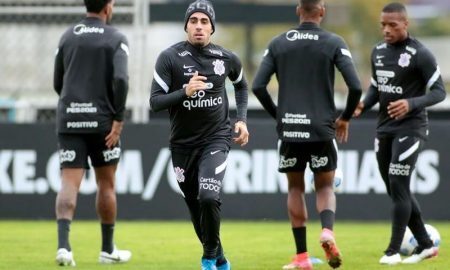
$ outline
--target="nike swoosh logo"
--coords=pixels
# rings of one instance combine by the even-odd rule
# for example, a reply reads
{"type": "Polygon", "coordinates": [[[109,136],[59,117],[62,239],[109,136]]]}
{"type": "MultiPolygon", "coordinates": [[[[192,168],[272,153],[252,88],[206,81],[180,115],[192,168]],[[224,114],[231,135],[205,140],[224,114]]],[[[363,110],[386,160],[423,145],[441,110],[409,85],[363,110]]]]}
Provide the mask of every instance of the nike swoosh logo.
{"type": "Polygon", "coordinates": [[[212,154],[210,155],[213,155],[221,151],[222,150],[218,150],[216,151],[209,152],[212,154]]]}
{"type": "Polygon", "coordinates": [[[376,59],[381,59],[385,57],[385,56],[380,55],[382,56],[378,55],[377,54],[376,59]]]}
{"type": "Polygon", "coordinates": [[[119,257],[111,257],[102,255],[102,258],[108,259],[119,262],[121,261],[121,258],[119,257]]]}
{"type": "Polygon", "coordinates": [[[183,68],[186,69],[196,67],[194,66],[189,66],[183,65],[183,68]]]}
{"type": "Polygon", "coordinates": [[[404,136],[406,137],[399,138],[399,142],[402,142],[408,138],[408,136],[404,136]]]}

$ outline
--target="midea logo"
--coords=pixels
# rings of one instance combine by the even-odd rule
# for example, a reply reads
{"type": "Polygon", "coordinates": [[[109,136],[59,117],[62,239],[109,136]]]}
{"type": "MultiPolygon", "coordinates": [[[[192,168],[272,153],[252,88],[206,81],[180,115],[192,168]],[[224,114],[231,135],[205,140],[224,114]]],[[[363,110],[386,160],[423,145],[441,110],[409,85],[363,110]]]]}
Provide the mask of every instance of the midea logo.
{"type": "Polygon", "coordinates": [[[319,40],[319,35],[315,34],[305,33],[300,33],[299,31],[295,30],[291,30],[286,33],[286,36],[287,40],[291,41],[300,40],[319,40]]]}
{"type": "Polygon", "coordinates": [[[73,32],[76,35],[80,35],[86,33],[94,33],[103,34],[104,32],[104,28],[93,27],[89,27],[83,24],[79,24],[75,26],[74,25],[73,32]]]}

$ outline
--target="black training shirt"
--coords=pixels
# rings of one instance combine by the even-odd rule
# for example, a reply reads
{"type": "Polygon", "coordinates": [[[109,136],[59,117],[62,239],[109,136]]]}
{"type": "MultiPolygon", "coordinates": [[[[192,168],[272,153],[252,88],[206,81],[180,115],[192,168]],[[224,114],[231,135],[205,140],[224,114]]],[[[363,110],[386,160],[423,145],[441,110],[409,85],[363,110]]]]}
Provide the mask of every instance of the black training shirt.
{"type": "Polygon", "coordinates": [[[171,129],[170,143],[172,148],[191,148],[204,145],[209,142],[216,140],[222,140],[229,143],[231,136],[231,129],[228,100],[226,92],[226,78],[228,77],[234,85],[237,109],[237,120],[246,121],[247,99],[247,84],[243,74],[241,62],[235,54],[217,45],[211,43],[202,48],[193,46],[188,41],[183,41],[168,48],[159,55],[155,68],[151,89],[150,105],[153,111],[168,109],[170,115],[171,129]],[[197,70],[199,75],[207,77],[207,89],[197,91],[193,96],[187,98],[184,88],[197,70]]]}
{"type": "Polygon", "coordinates": [[[336,118],[336,110],[334,100],[335,65],[341,73],[349,89],[349,94],[346,107],[341,117],[345,120],[349,120],[359,100],[361,93],[361,86],[353,63],[351,54],[343,39],[337,35],[321,29],[317,24],[304,22],[298,27],[276,37],[269,44],[253,84],[253,91],[264,107],[277,121],[278,138],[283,141],[298,142],[326,141],[335,137],[335,131],[334,122],[336,118]],[[267,86],[274,72],[279,83],[278,106],[276,108],[267,91],[267,86]]]}
{"type": "Polygon", "coordinates": [[[110,132],[113,120],[122,121],[124,112],[128,86],[128,77],[127,64],[129,51],[126,37],[114,28],[102,22],[99,18],[88,17],[75,25],[69,27],[61,37],[56,54],[54,76],[54,88],[60,97],[57,112],[57,132],[62,133],[87,133],[110,132]]]}
{"type": "Polygon", "coordinates": [[[369,109],[378,102],[380,105],[377,130],[379,136],[406,135],[414,135],[426,137],[427,133],[428,120],[425,108],[441,101],[445,98],[445,91],[439,68],[434,57],[429,50],[425,47],[417,40],[409,36],[406,40],[395,44],[379,43],[372,51],[371,59],[372,75],[371,83],[366,97],[364,100],[365,110],[369,109]],[[389,103],[401,99],[405,99],[408,101],[410,110],[405,117],[397,120],[389,116],[387,108],[389,103]],[[428,88],[430,91],[426,93],[428,88]]]}

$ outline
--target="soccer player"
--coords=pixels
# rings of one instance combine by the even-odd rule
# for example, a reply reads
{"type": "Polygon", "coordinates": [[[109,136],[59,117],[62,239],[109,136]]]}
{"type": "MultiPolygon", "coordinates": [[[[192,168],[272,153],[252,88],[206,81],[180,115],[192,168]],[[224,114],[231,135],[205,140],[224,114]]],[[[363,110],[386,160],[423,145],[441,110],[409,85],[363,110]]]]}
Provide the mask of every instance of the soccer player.
{"type": "Polygon", "coordinates": [[[56,215],[58,227],[58,247],[56,260],[59,265],[74,266],[75,264],[69,238],[70,225],[76,208],[77,195],[85,170],[89,169],[88,156],[94,168],[97,184],[96,210],[101,222],[102,244],[99,259],[99,263],[116,263],[127,262],[131,256],[130,251],[116,249],[113,240],[114,227],[116,215],[115,173],[121,152],[120,139],[123,123],[125,106],[128,89],[128,76],[127,65],[129,52],[126,37],[116,29],[108,25],[112,17],[114,0],[84,0],[87,12],[85,19],[67,29],[60,40],[56,54],[54,74],[54,88],[59,96],[57,115],[57,130],[62,182],[61,187],[56,198],[56,215]]]}
{"type": "Polygon", "coordinates": [[[381,29],[385,40],[373,48],[371,59],[372,75],[371,83],[366,96],[355,111],[355,117],[379,103],[377,133],[375,141],[375,148],[379,170],[393,204],[391,237],[389,245],[379,261],[382,264],[417,263],[426,258],[436,256],[438,251],[433,245],[425,229],[419,204],[410,190],[411,176],[421,148],[428,134],[428,122],[426,108],[441,101],[445,98],[445,92],[439,68],[431,52],[416,39],[409,35],[407,13],[404,5],[400,3],[390,3],[383,8],[381,15],[381,29]],[[399,251],[406,226],[410,228],[419,245],[411,257],[401,260],[399,251]]]}
{"type": "Polygon", "coordinates": [[[248,141],[249,135],[246,124],[247,102],[247,83],[244,77],[241,63],[236,55],[220,46],[211,43],[210,39],[215,30],[215,13],[212,5],[209,1],[199,0],[190,4],[186,12],[184,29],[187,33],[187,40],[173,45],[159,55],[155,68],[151,89],[150,106],[153,111],[169,110],[171,129],[170,144],[173,165],[178,183],[190,212],[192,222],[196,233],[203,246],[203,255],[201,260],[202,270],[223,270],[230,269],[230,263],[224,256],[219,234],[220,222],[220,192],[226,168],[226,162],[233,131],[237,134],[233,141],[243,147],[248,141]],[[230,123],[228,100],[225,87],[225,81],[228,76],[234,86],[237,111],[237,117],[233,130],[230,123]]]}
{"type": "Polygon", "coordinates": [[[296,257],[282,269],[312,269],[312,264],[307,252],[306,235],[307,210],[304,197],[305,186],[304,179],[305,169],[308,162],[313,173],[316,191],[316,205],[322,225],[320,242],[330,266],[337,269],[341,264],[341,254],[336,244],[333,228],[336,208],[336,199],[333,190],[333,182],[337,161],[337,145],[335,137],[341,142],[347,142],[349,122],[358,103],[361,93],[361,86],[353,63],[351,54],[343,39],[336,34],[325,31],[319,26],[325,14],[324,2],[320,0],[300,0],[296,10],[300,20],[300,26],[277,36],[270,42],[253,83],[253,91],[263,106],[276,121],[279,140],[279,171],[287,174],[288,188],[287,207],[296,246],[296,257]],[[335,66],[341,73],[349,89],[346,107],[341,115],[335,120],[334,86],[335,66]],[[274,72],[279,83],[278,106],[275,105],[267,90],[267,85],[274,72]]]}

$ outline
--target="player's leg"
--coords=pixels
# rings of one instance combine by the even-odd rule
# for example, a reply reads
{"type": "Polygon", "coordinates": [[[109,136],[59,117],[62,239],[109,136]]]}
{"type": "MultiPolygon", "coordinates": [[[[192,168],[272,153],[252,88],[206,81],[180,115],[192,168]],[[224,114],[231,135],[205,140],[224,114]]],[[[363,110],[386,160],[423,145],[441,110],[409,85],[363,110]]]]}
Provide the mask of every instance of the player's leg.
{"type": "Polygon", "coordinates": [[[312,269],[312,265],[307,251],[306,232],[306,224],[308,217],[307,209],[304,194],[305,190],[304,173],[306,166],[306,155],[299,143],[293,143],[279,142],[279,151],[280,157],[279,168],[279,172],[286,173],[288,182],[287,208],[296,248],[296,254],[290,263],[282,267],[286,270],[291,269],[312,269]]]}
{"type": "Polygon", "coordinates": [[[101,223],[101,230],[102,240],[101,251],[98,259],[100,263],[111,264],[128,262],[131,258],[131,252],[127,250],[121,250],[116,247],[114,243],[114,232],[117,213],[117,204],[115,188],[115,175],[121,152],[120,143],[111,149],[107,148],[104,143],[104,134],[99,135],[93,135],[89,136],[89,154],[94,170],[97,184],[96,205],[96,211],[101,223]]]}
{"type": "MultiPolygon", "coordinates": [[[[226,161],[228,153],[228,148],[220,145],[210,145],[204,149],[203,153],[199,162],[198,183],[199,181],[199,193],[198,197],[200,206],[200,223],[202,230],[203,249],[202,264],[203,269],[216,269],[217,259],[217,255],[221,241],[220,240],[220,205],[221,207],[220,193],[225,172],[226,166],[226,161]]],[[[229,269],[229,264],[220,268],[229,269]]]]}
{"type": "Polygon", "coordinates": [[[200,206],[198,200],[198,170],[199,150],[194,150],[189,152],[179,151],[171,151],[172,162],[176,179],[184,198],[186,204],[188,208],[193,226],[196,234],[200,242],[202,243],[201,235],[200,216],[200,206]]]}
{"type": "Polygon", "coordinates": [[[438,249],[433,247],[433,243],[426,231],[422,217],[419,203],[410,191],[409,186],[411,175],[414,169],[420,151],[423,145],[423,140],[419,138],[411,136],[404,136],[395,138],[393,146],[396,158],[404,168],[403,171],[397,171],[402,168],[396,168],[391,170],[390,173],[394,174],[398,172],[408,173],[407,178],[407,190],[409,196],[405,196],[405,204],[409,203],[410,207],[404,209],[409,210],[409,218],[407,221],[407,226],[409,226],[414,236],[418,242],[418,247],[414,250],[413,255],[403,260],[402,263],[411,264],[417,263],[425,259],[433,257],[438,254],[438,249]]]}
{"type": "Polygon", "coordinates": [[[68,266],[74,266],[75,263],[69,240],[70,225],[73,218],[76,206],[78,192],[87,164],[87,154],[83,139],[79,136],[63,134],[58,134],[58,145],[60,157],[61,175],[61,188],[57,194],[55,207],[58,229],[58,248],[56,257],[56,261],[59,265],[68,266]]]}
{"type": "MultiPolygon", "coordinates": [[[[386,187],[387,192],[391,199],[392,200],[393,193],[391,183],[392,180],[390,176],[389,171],[393,153],[392,142],[393,144],[393,138],[383,137],[385,138],[375,138],[375,150],[380,174],[386,187]]],[[[384,252],[384,255],[380,258],[379,263],[392,265],[397,264],[401,262],[401,259],[398,248],[397,250],[391,248],[390,243],[388,247],[384,252]]],[[[394,225],[394,218],[393,214],[391,218],[392,222],[391,227],[391,231],[393,231],[394,225]]]]}
{"type": "Polygon", "coordinates": [[[335,221],[336,203],[336,199],[333,187],[334,176],[337,165],[337,145],[334,139],[329,141],[310,143],[309,146],[311,148],[310,167],[314,174],[314,181],[316,193],[316,206],[320,217],[322,228],[322,232],[320,238],[320,242],[326,256],[328,264],[335,269],[340,266],[342,262],[342,256],[337,246],[333,229],[335,221]]]}

